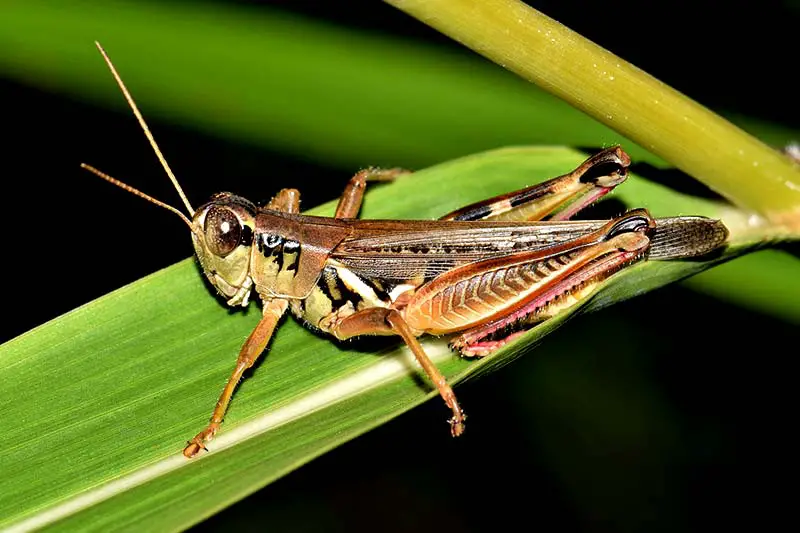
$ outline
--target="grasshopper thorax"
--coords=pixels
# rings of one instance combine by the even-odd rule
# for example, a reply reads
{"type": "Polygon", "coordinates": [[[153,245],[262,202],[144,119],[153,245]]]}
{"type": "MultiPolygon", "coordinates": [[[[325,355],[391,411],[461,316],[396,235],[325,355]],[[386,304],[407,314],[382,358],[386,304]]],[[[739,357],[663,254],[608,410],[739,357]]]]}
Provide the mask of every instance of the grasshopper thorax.
{"type": "Polygon", "coordinates": [[[205,275],[220,294],[228,298],[228,304],[246,306],[253,283],[250,273],[250,260],[255,227],[256,207],[250,201],[230,193],[220,193],[213,196],[210,201],[199,208],[193,216],[192,225],[192,236],[195,252],[205,275]]]}

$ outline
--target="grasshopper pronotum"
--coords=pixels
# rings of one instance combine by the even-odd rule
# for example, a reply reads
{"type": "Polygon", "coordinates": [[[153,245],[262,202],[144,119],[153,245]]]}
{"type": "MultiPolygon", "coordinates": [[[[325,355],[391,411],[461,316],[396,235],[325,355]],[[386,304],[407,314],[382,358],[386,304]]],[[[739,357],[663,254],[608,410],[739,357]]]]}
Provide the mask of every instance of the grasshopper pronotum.
{"type": "Polygon", "coordinates": [[[643,259],[677,259],[704,255],[725,244],[728,233],[722,222],[701,217],[652,218],[645,209],[635,209],[608,221],[568,221],[573,215],[625,181],[630,160],[620,147],[604,149],[564,176],[462,208],[435,221],[356,220],[367,182],[392,180],[406,172],[399,169],[366,169],[349,180],[333,218],[299,215],[299,191],[284,188],[263,208],[231,193],[219,193],[195,211],[178,184],[122,80],[100,44],[96,44],[191,217],[87,165],[82,166],[107,181],[177,214],[191,230],[195,252],[206,277],[231,306],[246,306],[254,289],[263,303],[263,316],[241,349],[234,370],[221,395],[207,427],[188,442],[183,452],[188,458],[197,455],[218,431],[234,390],[243,375],[265,349],[281,317],[289,310],[307,325],[342,340],[362,335],[396,335],[403,339],[452,411],[451,432],[454,437],[463,433],[465,416],[448,382],[426,354],[416,338],[423,334],[455,334],[450,345],[465,356],[485,356],[519,336],[532,326],[575,304],[615,272],[643,259]]]}

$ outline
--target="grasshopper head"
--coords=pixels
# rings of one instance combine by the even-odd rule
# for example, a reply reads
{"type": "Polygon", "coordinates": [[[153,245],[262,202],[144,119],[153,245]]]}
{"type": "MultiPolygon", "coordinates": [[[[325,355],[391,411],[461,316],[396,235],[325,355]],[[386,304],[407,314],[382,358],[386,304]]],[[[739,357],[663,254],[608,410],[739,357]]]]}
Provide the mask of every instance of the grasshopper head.
{"type": "Polygon", "coordinates": [[[220,193],[213,196],[209,202],[199,208],[193,216],[192,225],[192,237],[196,255],[206,276],[220,294],[228,298],[228,305],[237,305],[246,306],[253,283],[250,273],[250,257],[255,225],[256,206],[244,198],[228,193],[220,193]]]}
{"type": "Polygon", "coordinates": [[[221,193],[213,196],[209,202],[195,212],[158,146],[128,90],[102,46],[95,42],[104,59],[166,173],[186,207],[191,220],[179,210],[136,189],[86,164],[81,164],[82,167],[103,179],[129,192],[176,214],[190,227],[196,254],[205,274],[218,291],[228,298],[228,304],[246,306],[253,283],[249,274],[250,252],[253,241],[256,208],[251,202],[229,193],[221,193]]]}

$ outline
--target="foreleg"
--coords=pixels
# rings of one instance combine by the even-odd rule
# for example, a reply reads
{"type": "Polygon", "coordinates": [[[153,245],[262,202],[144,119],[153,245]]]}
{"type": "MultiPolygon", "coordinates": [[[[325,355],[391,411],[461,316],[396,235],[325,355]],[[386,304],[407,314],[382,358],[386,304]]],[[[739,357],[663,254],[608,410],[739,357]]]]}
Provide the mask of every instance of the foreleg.
{"type": "Polygon", "coordinates": [[[279,320],[286,310],[289,301],[281,299],[273,299],[264,302],[262,319],[244,343],[237,360],[235,368],[222,392],[214,409],[208,426],[189,441],[182,453],[189,459],[197,455],[201,449],[206,449],[205,444],[212,440],[221,425],[234,391],[246,370],[252,367],[269,342],[279,320]]]}

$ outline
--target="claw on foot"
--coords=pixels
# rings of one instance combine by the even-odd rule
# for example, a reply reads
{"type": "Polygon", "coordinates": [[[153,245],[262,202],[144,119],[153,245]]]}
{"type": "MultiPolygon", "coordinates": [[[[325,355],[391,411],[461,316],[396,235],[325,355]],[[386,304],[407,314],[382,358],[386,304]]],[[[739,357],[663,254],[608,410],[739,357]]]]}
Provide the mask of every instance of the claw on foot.
{"type": "Polygon", "coordinates": [[[183,451],[184,456],[190,459],[199,454],[201,450],[204,451],[208,451],[205,444],[212,440],[218,429],[218,424],[212,424],[212,425],[196,435],[193,439],[189,441],[183,451]]]}
{"type": "Polygon", "coordinates": [[[456,416],[448,420],[450,427],[452,436],[455,437],[462,435],[465,429],[465,424],[466,416],[462,411],[456,416]]]}
{"type": "Polygon", "coordinates": [[[207,451],[207,448],[201,443],[194,441],[188,441],[187,446],[183,449],[183,454],[186,458],[190,459],[194,457],[199,454],[201,450],[207,451]]]}

